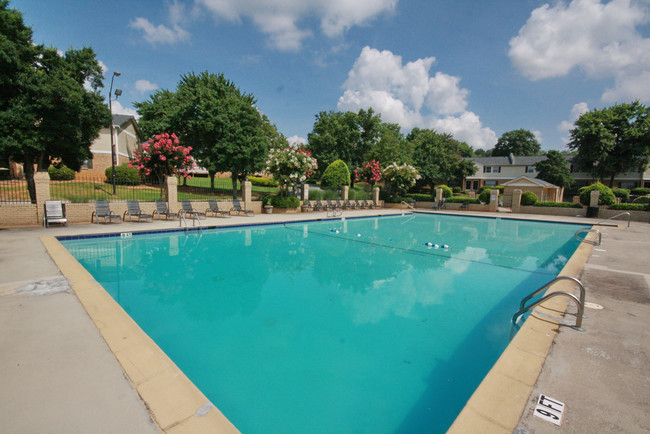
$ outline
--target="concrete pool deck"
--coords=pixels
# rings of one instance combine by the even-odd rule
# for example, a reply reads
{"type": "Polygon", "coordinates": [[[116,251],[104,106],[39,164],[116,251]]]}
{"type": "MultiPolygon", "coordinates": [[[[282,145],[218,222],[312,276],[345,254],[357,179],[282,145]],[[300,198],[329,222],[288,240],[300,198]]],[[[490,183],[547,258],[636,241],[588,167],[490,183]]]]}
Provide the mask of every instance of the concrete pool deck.
{"type": "MultiPolygon", "coordinates": [[[[169,431],[182,431],[177,420],[153,421],[141,399],[142,391],[134,389],[132,376],[126,377],[115,353],[86,312],[44,247],[40,237],[179,228],[177,222],[157,222],[153,223],[127,223],[107,225],[77,225],[47,229],[32,227],[0,230],[0,377],[3,390],[0,399],[0,427],[9,432],[155,432],[162,428],[169,431]]],[[[650,287],[649,263],[650,233],[648,223],[633,223],[629,229],[603,228],[603,245],[593,248],[580,278],[587,288],[587,300],[604,306],[603,311],[588,310],[583,333],[561,327],[536,383],[517,429],[539,432],[614,431],[650,431],[648,372],[648,334],[650,287]],[[533,417],[530,402],[542,392],[567,404],[563,425],[559,428],[533,417]]],[[[204,225],[254,224],[325,217],[325,213],[260,215],[253,218],[235,217],[228,219],[208,218],[204,225]]],[[[457,214],[594,224],[597,220],[581,218],[551,218],[544,216],[461,212],[457,214]]],[[[392,214],[399,210],[345,211],[344,216],[392,214]]],[[[498,422],[494,431],[511,432],[515,427],[498,429],[498,422]]],[[[201,410],[201,401],[189,413],[201,410]]]]}

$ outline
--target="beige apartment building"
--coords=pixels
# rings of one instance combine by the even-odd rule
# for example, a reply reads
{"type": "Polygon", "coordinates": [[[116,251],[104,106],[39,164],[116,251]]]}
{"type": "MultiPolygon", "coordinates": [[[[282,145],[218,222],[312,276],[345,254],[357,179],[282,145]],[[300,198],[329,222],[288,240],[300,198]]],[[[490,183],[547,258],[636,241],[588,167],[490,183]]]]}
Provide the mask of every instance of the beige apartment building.
{"type": "MultiPolygon", "coordinates": [[[[463,188],[468,191],[478,191],[481,187],[502,185],[523,176],[530,179],[538,177],[535,168],[535,163],[545,160],[546,156],[511,156],[466,158],[477,166],[477,170],[474,175],[466,177],[463,181],[463,188]]],[[[613,187],[617,187],[630,189],[638,187],[650,187],[650,166],[643,172],[631,172],[618,174],[615,178],[613,187]]],[[[568,157],[567,162],[578,187],[591,184],[597,180],[587,173],[576,171],[570,157],[568,157]]]]}

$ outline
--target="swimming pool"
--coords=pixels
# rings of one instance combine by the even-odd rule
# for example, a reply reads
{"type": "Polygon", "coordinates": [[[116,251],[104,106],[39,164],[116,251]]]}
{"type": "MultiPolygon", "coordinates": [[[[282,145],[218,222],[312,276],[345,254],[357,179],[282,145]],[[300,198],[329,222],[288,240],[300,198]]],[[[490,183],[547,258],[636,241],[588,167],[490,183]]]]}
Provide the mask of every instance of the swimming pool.
{"type": "Polygon", "coordinates": [[[509,320],[522,297],[556,275],[578,245],[572,235],[580,226],[510,220],[423,215],[358,219],[214,230],[61,241],[69,250],[212,401],[242,432],[387,432],[444,431],[508,343],[509,320]],[[450,246],[446,249],[425,246],[429,243],[450,246]]]}

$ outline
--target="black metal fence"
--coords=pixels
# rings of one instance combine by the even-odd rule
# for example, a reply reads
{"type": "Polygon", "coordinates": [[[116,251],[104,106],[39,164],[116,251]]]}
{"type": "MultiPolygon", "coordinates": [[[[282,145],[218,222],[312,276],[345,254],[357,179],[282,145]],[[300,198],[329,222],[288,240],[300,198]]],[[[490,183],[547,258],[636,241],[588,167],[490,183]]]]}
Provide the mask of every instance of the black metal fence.
{"type": "Polygon", "coordinates": [[[35,199],[33,202],[30,198],[26,179],[24,178],[0,180],[0,204],[24,204],[35,203],[35,199]]]}
{"type": "Polygon", "coordinates": [[[150,179],[140,182],[134,182],[120,181],[115,187],[115,194],[113,194],[113,186],[110,180],[98,178],[78,177],[70,181],[50,181],[50,195],[51,199],[59,199],[74,203],[86,203],[98,200],[108,200],[114,202],[130,200],[138,200],[146,202],[151,202],[161,199],[166,199],[166,191],[164,179],[150,179]]]}

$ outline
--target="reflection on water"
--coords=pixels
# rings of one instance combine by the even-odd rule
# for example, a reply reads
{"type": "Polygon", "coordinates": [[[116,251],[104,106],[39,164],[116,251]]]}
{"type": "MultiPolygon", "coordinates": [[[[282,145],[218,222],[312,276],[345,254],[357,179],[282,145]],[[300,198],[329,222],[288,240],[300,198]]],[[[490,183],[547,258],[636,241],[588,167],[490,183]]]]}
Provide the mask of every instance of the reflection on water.
{"type": "Polygon", "coordinates": [[[65,241],[64,245],[242,432],[444,432],[508,342],[509,320],[524,295],[556,276],[578,245],[573,236],[577,226],[476,218],[421,215],[330,221],[171,234],[65,241]],[[425,244],[449,245],[448,249],[430,247],[425,244]]]}

